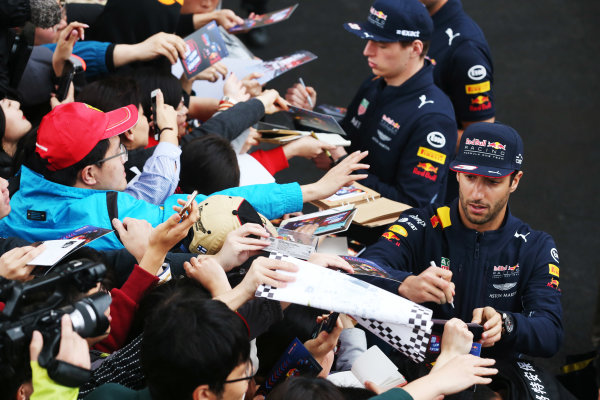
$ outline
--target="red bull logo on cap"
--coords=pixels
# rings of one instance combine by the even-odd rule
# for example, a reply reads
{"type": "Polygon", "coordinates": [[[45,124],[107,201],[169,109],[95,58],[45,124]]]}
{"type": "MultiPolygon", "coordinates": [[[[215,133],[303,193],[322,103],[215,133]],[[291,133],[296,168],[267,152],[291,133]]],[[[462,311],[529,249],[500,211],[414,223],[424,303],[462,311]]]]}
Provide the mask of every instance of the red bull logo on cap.
{"type": "Polygon", "coordinates": [[[491,147],[498,150],[506,150],[506,145],[504,145],[499,142],[491,142],[489,143],[488,143],[487,147],[491,147]]]}
{"type": "Polygon", "coordinates": [[[480,140],[475,138],[473,139],[466,138],[465,144],[468,145],[481,146],[485,147],[487,144],[487,140],[480,140]]]}
{"type": "Polygon", "coordinates": [[[377,18],[384,20],[384,21],[387,20],[387,15],[385,14],[381,11],[376,10],[374,7],[371,7],[370,10],[370,14],[377,18]]]}

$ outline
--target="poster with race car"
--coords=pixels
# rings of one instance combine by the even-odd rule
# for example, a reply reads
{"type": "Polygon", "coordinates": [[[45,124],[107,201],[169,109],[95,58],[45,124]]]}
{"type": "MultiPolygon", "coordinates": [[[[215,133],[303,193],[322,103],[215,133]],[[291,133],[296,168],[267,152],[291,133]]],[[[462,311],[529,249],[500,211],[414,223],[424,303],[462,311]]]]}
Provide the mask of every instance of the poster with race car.
{"type": "Polygon", "coordinates": [[[262,75],[256,80],[262,85],[279,76],[293,69],[318,58],[314,53],[306,50],[300,50],[288,55],[279,57],[268,61],[264,61],[258,64],[250,66],[245,70],[245,75],[252,73],[259,73],[262,75]]]}
{"type": "Polygon", "coordinates": [[[298,6],[296,3],[295,5],[279,10],[267,13],[260,15],[256,15],[252,18],[245,19],[243,23],[235,26],[228,30],[232,33],[254,29],[260,27],[269,25],[283,21],[289,18],[298,6]]]}
{"type": "Polygon", "coordinates": [[[183,70],[185,75],[189,79],[215,63],[221,60],[229,54],[225,44],[223,38],[215,21],[211,22],[193,33],[184,39],[187,46],[187,50],[184,56],[181,60],[183,65],[183,70]]]}

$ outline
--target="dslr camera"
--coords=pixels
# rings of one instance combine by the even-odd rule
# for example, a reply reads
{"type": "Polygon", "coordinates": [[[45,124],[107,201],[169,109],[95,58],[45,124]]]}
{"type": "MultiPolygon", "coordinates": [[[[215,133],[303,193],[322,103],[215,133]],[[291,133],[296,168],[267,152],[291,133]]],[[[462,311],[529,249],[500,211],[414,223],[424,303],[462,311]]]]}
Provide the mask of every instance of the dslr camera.
{"type": "Polygon", "coordinates": [[[85,293],[97,286],[107,272],[104,264],[84,259],[70,261],[55,268],[57,272],[52,272],[43,277],[26,282],[11,281],[0,278],[0,300],[6,304],[0,315],[0,364],[13,365],[27,353],[33,330],[42,332],[44,345],[37,362],[47,370],[49,375],[54,381],[66,386],[76,387],[90,379],[90,371],[55,359],[59,349],[61,333],[61,319],[64,314],[69,314],[74,329],[81,337],[94,337],[104,334],[109,326],[108,318],[103,314],[112,301],[108,293],[99,292],[69,304],[65,305],[74,289],[78,292],[85,293]]]}

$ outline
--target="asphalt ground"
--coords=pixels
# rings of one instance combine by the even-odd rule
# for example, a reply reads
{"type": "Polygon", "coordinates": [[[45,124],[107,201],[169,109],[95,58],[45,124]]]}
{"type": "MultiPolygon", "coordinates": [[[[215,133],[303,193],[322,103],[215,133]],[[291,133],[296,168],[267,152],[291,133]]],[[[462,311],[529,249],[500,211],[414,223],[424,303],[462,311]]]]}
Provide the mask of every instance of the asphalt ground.
{"type": "MultiPolygon", "coordinates": [[[[511,211],[535,229],[546,231],[554,237],[560,254],[563,319],[565,330],[564,343],[559,353],[550,359],[538,359],[539,363],[557,373],[567,355],[592,350],[591,336],[599,284],[600,241],[598,234],[600,215],[598,211],[599,142],[595,112],[600,112],[600,88],[597,72],[598,57],[600,53],[598,17],[600,13],[600,2],[582,1],[549,0],[542,2],[526,2],[514,0],[463,0],[464,8],[485,32],[494,59],[497,120],[514,127],[523,137],[525,147],[524,176],[516,193],[510,199],[511,211]]],[[[267,28],[271,42],[266,48],[255,50],[255,54],[266,60],[302,49],[314,52],[320,58],[271,81],[268,86],[283,92],[300,78],[318,90],[318,103],[346,106],[369,71],[362,53],[364,42],[343,30],[343,22],[365,20],[371,1],[304,0],[289,20],[267,28]]],[[[310,182],[322,173],[304,160],[293,160],[291,168],[277,176],[278,180],[310,182]]],[[[296,3],[289,0],[269,2],[269,9],[278,9],[296,3]]],[[[225,7],[236,8],[232,1],[225,1],[225,7]]]]}

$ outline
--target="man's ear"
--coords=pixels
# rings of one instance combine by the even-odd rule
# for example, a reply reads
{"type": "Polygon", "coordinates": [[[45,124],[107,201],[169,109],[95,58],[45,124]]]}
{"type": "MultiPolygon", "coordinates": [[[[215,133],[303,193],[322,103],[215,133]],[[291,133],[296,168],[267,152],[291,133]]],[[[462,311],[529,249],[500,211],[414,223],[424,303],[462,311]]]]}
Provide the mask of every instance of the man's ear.
{"type": "Polygon", "coordinates": [[[125,132],[121,134],[121,140],[124,142],[129,142],[133,141],[134,137],[134,135],[131,129],[130,129],[125,132]],[[125,140],[122,139],[127,139],[125,140]]]}
{"type": "Polygon", "coordinates": [[[78,176],[81,182],[87,186],[92,186],[96,185],[97,181],[95,177],[95,170],[96,166],[94,165],[86,165],[80,172],[78,176]]]}
{"type": "Polygon", "coordinates": [[[16,399],[19,400],[28,400],[32,394],[33,392],[33,388],[32,383],[33,382],[29,381],[20,385],[18,389],[17,388],[16,399]]]}
{"type": "Polygon", "coordinates": [[[510,189],[510,193],[513,193],[517,188],[521,178],[522,178],[523,174],[522,170],[521,172],[520,170],[515,176],[512,181],[510,189]]]}
{"type": "Polygon", "coordinates": [[[423,42],[420,40],[414,40],[412,43],[412,45],[413,55],[418,58],[420,58],[424,48],[423,42]]]}
{"type": "Polygon", "coordinates": [[[217,396],[210,390],[208,384],[197,386],[192,395],[193,400],[216,400],[217,396]]]}

